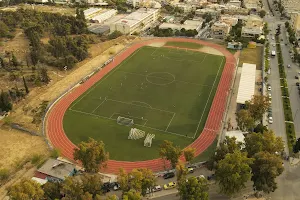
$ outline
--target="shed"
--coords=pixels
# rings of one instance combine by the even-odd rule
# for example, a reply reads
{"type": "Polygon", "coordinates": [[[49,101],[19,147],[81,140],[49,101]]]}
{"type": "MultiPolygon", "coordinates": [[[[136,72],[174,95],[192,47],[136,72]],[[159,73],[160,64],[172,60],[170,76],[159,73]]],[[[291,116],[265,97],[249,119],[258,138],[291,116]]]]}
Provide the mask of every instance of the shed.
{"type": "Polygon", "coordinates": [[[255,93],[255,80],[256,70],[256,66],[255,64],[243,63],[242,68],[240,81],[238,90],[237,99],[237,103],[240,104],[245,104],[246,101],[250,101],[255,93]]]}

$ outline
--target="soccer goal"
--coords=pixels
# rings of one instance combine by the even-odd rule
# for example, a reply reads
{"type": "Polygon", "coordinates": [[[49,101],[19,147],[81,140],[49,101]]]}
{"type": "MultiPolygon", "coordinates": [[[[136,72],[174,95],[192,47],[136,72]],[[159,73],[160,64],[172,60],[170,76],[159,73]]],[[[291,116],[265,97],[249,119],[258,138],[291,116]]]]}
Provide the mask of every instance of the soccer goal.
{"type": "Polygon", "coordinates": [[[147,147],[151,147],[152,143],[152,141],[155,137],[155,134],[147,134],[147,135],[144,141],[144,146],[147,147]]]}
{"type": "Polygon", "coordinates": [[[120,125],[131,126],[134,124],[133,119],[128,118],[119,116],[117,119],[117,123],[120,125]]]}
{"type": "Polygon", "coordinates": [[[135,140],[145,137],[145,131],[140,130],[136,128],[131,128],[130,132],[129,133],[128,139],[133,139],[135,140]]]}

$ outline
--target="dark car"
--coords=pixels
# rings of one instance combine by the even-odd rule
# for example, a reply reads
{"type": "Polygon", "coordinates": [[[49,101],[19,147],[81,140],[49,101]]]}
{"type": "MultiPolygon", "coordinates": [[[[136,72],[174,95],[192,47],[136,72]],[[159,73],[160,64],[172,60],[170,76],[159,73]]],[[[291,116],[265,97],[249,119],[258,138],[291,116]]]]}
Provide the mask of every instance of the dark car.
{"type": "Polygon", "coordinates": [[[296,82],[296,86],[299,86],[299,82],[296,82]]]}
{"type": "Polygon", "coordinates": [[[104,194],[110,192],[110,183],[108,182],[105,183],[104,182],[101,188],[101,189],[104,194]]]}
{"type": "Polygon", "coordinates": [[[215,178],[215,174],[210,174],[212,175],[207,176],[207,180],[211,180],[215,178]]]}
{"type": "Polygon", "coordinates": [[[111,182],[110,185],[110,189],[114,189],[112,190],[116,191],[120,189],[120,184],[117,182],[111,182]]]}
{"type": "Polygon", "coordinates": [[[169,172],[163,175],[164,180],[165,179],[167,179],[175,177],[175,173],[173,172],[169,172]]]}
{"type": "Polygon", "coordinates": [[[295,76],[295,79],[299,79],[299,77],[297,76],[295,76]]]}

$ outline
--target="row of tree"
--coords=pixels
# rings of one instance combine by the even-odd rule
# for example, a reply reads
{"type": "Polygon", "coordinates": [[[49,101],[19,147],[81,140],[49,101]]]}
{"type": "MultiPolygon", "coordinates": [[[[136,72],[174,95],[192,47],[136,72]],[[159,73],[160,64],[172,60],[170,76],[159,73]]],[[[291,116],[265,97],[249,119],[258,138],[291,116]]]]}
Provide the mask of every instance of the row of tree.
{"type": "Polygon", "coordinates": [[[178,36],[193,37],[198,34],[197,30],[187,30],[183,28],[181,30],[177,30],[173,31],[171,28],[165,29],[159,29],[158,25],[157,27],[154,28],[151,34],[152,34],[157,37],[167,37],[178,36]]]}

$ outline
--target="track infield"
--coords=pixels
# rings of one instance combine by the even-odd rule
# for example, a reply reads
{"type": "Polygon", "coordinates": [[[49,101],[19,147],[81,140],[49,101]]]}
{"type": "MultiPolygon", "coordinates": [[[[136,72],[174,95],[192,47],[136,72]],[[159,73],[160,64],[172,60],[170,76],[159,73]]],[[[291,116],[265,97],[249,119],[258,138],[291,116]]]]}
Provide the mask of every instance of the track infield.
{"type": "Polygon", "coordinates": [[[234,58],[228,51],[217,45],[195,40],[170,38],[162,40],[156,39],[135,44],[130,47],[116,57],[113,61],[83,84],[73,90],[56,103],[49,113],[47,119],[47,135],[53,145],[61,150],[62,154],[72,160],[72,152],[76,144],[91,137],[98,140],[103,140],[112,160],[108,161],[107,172],[116,172],[120,166],[128,170],[139,167],[146,167],[156,171],[163,169],[162,159],[153,159],[158,157],[158,146],[164,140],[169,140],[182,147],[190,145],[197,149],[196,154],[198,155],[206,149],[214,140],[219,130],[234,69],[234,58]],[[195,50],[183,48],[150,47],[145,45],[159,41],[192,42],[202,45],[210,46],[222,52],[226,57],[202,53],[195,50]],[[116,124],[116,118],[119,116],[130,118],[134,120],[134,127],[156,135],[151,148],[143,147],[143,140],[127,140],[130,127],[116,124]],[[144,161],[131,162],[138,160],[144,161]]]}

